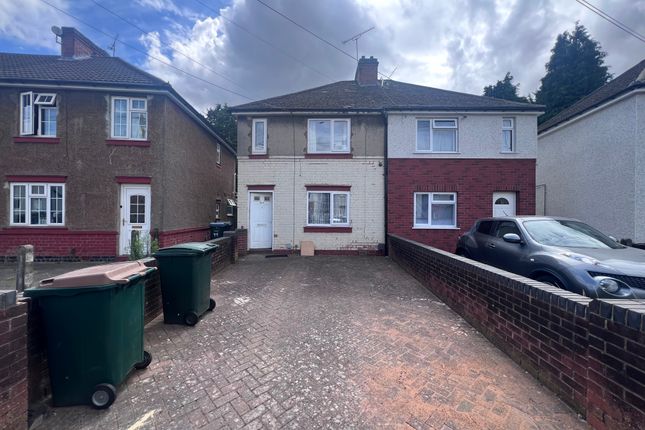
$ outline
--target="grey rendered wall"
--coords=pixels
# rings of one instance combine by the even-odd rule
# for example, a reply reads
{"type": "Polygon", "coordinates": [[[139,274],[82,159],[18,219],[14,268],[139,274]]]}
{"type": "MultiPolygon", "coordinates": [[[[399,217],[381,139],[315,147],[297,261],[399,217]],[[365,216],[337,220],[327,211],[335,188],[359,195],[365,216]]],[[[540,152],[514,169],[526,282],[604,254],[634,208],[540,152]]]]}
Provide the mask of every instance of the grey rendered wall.
{"type": "Polygon", "coordinates": [[[637,114],[637,97],[630,97],[553,132],[538,136],[537,186],[546,185],[545,214],[551,216],[564,216],[578,218],[603,231],[618,238],[631,238],[637,241],[645,241],[645,237],[635,235],[635,184],[634,175],[636,170],[635,153],[637,114]]]}
{"type": "Polygon", "coordinates": [[[636,242],[645,243],[645,94],[642,93],[635,96],[636,126],[634,138],[635,144],[635,184],[635,193],[636,199],[635,206],[635,232],[634,237],[636,242]]]}

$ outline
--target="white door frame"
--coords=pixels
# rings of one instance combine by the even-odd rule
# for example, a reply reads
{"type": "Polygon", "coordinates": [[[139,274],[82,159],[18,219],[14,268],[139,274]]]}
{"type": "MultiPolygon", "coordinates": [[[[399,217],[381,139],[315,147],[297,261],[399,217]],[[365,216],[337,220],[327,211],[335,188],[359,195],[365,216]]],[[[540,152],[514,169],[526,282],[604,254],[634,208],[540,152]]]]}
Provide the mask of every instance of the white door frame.
{"type": "Polygon", "coordinates": [[[247,208],[248,225],[249,231],[247,237],[247,249],[253,249],[251,246],[251,240],[252,234],[251,230],[252,226],[251,221],[251,201],[252,203],[251,195],[255,193],[271,194],[271,200],[272,204],[271,211],[271,244],[270,248],[273,249],[274,229],[274,214],[275,198],[273,190],[249,190],[247,194],[248,210],[247,208]]]}
{"type": "Polygon", "coordinates": [[[512,204],[514,211],[513,215],[508,216],[515,216],[517,213],[517,191],[494,191],[492,195],[492,212],[493,216],[496,216],[495,212],[496,200],[503,197],[509,200],[509,205],[512,200],[512,204]],[[509,199],[510,196],[512,196],[512,199],[509,199]]]}
{"type": "Polygon", "coordinates": [[[127,205],[130,203],[126,201],[126,191],[130,189],[137,190],[135,189],[147,190],[146,193],[145,211],[147,218],[145,224],[148,228],[148,233],[150,233],[152,225],[151,220],[151,188],[150,184],[121,184],[120,191],[120,195],[119,226],[119,244],[118,255],[127,255],[128,253],[127,249],[129,246],[129,237],[126,238],[124,226],[126,221],[124,217],[127,211],[127,205]]]}

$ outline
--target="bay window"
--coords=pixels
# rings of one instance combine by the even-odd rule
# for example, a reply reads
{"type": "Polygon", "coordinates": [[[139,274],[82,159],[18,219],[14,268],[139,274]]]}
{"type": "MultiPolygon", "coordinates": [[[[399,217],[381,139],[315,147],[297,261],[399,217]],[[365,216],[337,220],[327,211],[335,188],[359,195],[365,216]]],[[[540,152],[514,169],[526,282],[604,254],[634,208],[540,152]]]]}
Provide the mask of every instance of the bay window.
{"type": "Polygon", "coordinates": [[[416,152],[457,152],[458,123],[456,118],[442,118],[438,119],[417,119],[417,129],[416,152]]]}
{"type": "Polygon", "coordinates": [[[308,153],[350,153],[350,132],[351,128],[349,119],[310,119],[308,122],[308,153]]]}
{"type": "Polygon", "coordinates": [[[11,202],[11,225],[28,225],[32,226],[45,225],[64,225],[64,184],[32,183],[11,183],[11,194],[10,198],[11,202]]]}
{"type": "Polygon", "coordinates": [[[147,100],[144,98],[118,97],[112,97],[111,106],[112,113],[111,117],[112,121],[111,133],[113,138],[122,139],[147,140],[147,100]]]}
{"type": "Polygon", "coordinates": [[[414,228],[456,228],[456,193],[430,193],[424,192],[422,193],[414,193],[414,228]]]}
{"type": "Polygon", "coordinates": [[[44,93],[24,92],[20,94],[20,135],[24,136],[28,136],[32,135],[44,137],[56,137],[57,117],[56,94],[52,93],[44,93]]]}
{"type": "Polygon", "coordinates": [[[308,192],[307,225],[343,225],[347,226],[349,223],[349,207],[350,197],[348,192],[308,192]]]}

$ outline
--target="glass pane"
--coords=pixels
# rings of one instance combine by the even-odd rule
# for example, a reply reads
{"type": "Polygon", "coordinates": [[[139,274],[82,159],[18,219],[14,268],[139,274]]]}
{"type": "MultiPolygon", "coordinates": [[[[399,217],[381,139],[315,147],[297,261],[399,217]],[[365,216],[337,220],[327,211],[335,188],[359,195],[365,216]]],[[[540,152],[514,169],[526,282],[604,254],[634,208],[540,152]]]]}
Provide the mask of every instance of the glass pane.
{"type": "Polygon", "coordinates": [[[509,152],[513,151],[512,136],[512,130],[504,130],[502,131],[503,135],[503,138],[502,151],[509,152]]]}
{"type": "Polygon", "coordinates": [[[63,224],[63,190],[62,186],[50,186],[50,223],[55,224],[63,224]]]}
{"type": "Polygon", "coordinates": [[[31,188],[31,194],[34,195],[44,195],[45,193],[45,186],[43,185],[32,185],[31,188]]]}
{"type": "Polygon", "coordinates": [[[348,223],[348,204],[347,206],[348,194],[335,194],[333,197],[333,223],[348,223]]]}
{"type": "Polygon", "coordinates": [[[426,121],[417,121],[417,150],[422,151],[427,151],[431,150],[430,141],[430,120],[426,121]]]}
{"type": "Polygon", "coordinates": [[[313,146],[312,151],[317,152],[331,152],[331,121],[327,120],[323,120],[321,121],[310,121],[310,127],[311,141],[313,142],[313,146]]]}
{"type": "Polygon", "coordinates": [[[456,127],[456,121],[454,120],[435,120],[434,122],[434,126],[437,127],[456,127]]]}
{"type": "Polygon", "coordinates": [[[139,112],[131,112],[131,138],[138,139],[146,139],[147,121],[147,113],[139,112]]]}
{"type": "Polygon", "coordinates": [[[46,198],[31,198],[30,202],[31,204],[31,213],[30,211],[31,224],[34,225],[46,224],[47,222],[46,198]]]}
{"type": "Polygon", "coordinates": [[[130,223],[145,223],[145,196],[139,195],[130,195],[130,223]]]}
{"type": "Polygon", "coordinates": [[[309,193],[308,210],[308,224],[330,224],[330,193],[309,193]]]}
{"type": "Polygon", "coordinates": [[[259,121],[255,123],[255,149],[258,151],[264,151],[265,147],[265,141],[264,137],[265,131],[265,125],[264,121],[259,121]]]}
{"type": "Polygon", "coordinates": [[[13,188],[13,223],[26,223],[26,187],[23,185],[15,185],[13,188]]]}
{"type": "Polygon", "coordinates": [[[22,96],[23,111],[22,112],[23,116],[22,131],[24,133],[33,133],[32,124],[32,105],[31,94],[26,94],[22,96]]]}
{"type": "Polygon", "coordinates": [[[452,152],[456,151],[456,129],[433,129],[433,151],[452,152]]]}
{"type": "Polygon", "coordinates": [[[510,119],[503,119],[503,127],[506,128],[511,128],[512,126],[512,120],[510,119]]]}
{"type": "Polygon", "coordinates": [[[56,136],[57,108],[41,108],[41,125],[40,129],[41,135],[48,136],[56,136]]]}
{"type": "Polygon", "coordinates": [[[333,151],[349,151],[348,138],[348,121],[334,121],[334,128],[333,126],[334,134],[333,151]]]}
{"type": "Polygon", "coordinates": [[[114,114],[113,135],[116,137],[127,137],[127,100],[123,99],[114,100],[114,114]]]}
{"type": "Polygon", "coordinates": [[[454,226],[454,212],[455,208],[454,204],[432,204],[432,226],[454,226]]]}
{"type": "Polygon", "coordinates": [[[132,109],[145,110],[146,108],[146,104],[145,100],[138,100],[134,99],[136,100],[132,100],[131,105],[132,105],[132,109]]]}
{"type": "Polygon", "coordinates": [[[428,210],[429,194],[417,194],[416,199],[415,224],[428,224],[428,210]]]}
{"type": "Polygon", "coordinates": [[[495,202],[496,205],[506,205],[510,204],[508,200],[507,199],[502,197],[503,198],[498,198],[495,202]]]}
{"type": "Polygon", "coordinates": [[[437,193],[433,194],[433,200],[436,201],[454,201],[454,195],[452,194],[440,194],[437,193]]]}

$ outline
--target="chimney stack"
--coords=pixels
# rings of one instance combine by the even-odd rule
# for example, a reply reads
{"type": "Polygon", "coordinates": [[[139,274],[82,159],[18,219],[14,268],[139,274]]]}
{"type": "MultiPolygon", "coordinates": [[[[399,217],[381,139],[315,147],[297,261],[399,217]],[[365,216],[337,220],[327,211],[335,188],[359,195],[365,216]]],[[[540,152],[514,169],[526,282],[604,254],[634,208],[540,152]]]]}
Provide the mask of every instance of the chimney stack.
{"type": "Polygon", "coordinates": [[[108,57],[108,53],[96,45],[94,43],[73,27],[62,27],[62,32],[60,36],[61,40],[61,56],[67,58],[108,57]]]}
{"type": "Polygon", "coordinates": [[[378,60],[372,56],[368,58],[363,56],[359,59],[358,63],[355,76],[355,80],[360,86],[378,85],[378,60]]]}

